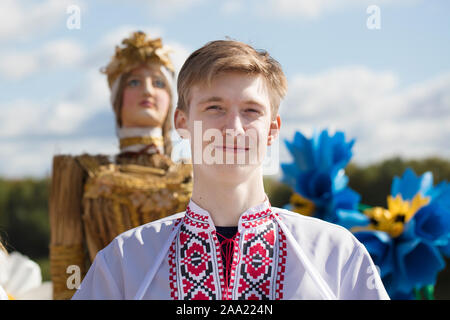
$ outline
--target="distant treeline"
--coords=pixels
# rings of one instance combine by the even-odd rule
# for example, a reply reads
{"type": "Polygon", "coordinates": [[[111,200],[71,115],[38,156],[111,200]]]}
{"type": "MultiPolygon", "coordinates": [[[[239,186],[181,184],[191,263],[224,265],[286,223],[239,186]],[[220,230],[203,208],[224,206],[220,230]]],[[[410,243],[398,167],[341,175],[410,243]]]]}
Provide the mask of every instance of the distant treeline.
{"type": "MultiPolygon", "coordinates": [[[[349,187],[358,192],[361,196],[361,203],[372,206],[387,206],[386,200],[388,195],[390,194],[392,181],[394,176],[401,176],[408,167],[412,168],[418,176],[428,171],[432,172],[435,185],[445,180],[450,182],[450,160],[438,158],[429,158],[421,160],[403,160],[400,158],[394,158],[367,166],[359,166],[351,162],[345,169],[345,173],[349,178],[349,187]]],[[[293,192],[291,188],[269,178],[265,178],[265,188],[273,206],[280,207],[289,202],[289,199],[293,192]]]]}
{"type": "MultiPolygon", "coordinates": [[[[9,251],[18,251],[36,260],[48,257],[50,237],[50,227],[48,213],[48,200],[51,180],[49,178],[41,179],[34,179],[30,178],[18,180],[0,179],[0,236],[9,251]]],[[[406,161],[399,158],[395,158],[368,166],[360,166],[350,163],[345,170],[349,178],[349,186],[360,194],[362,198],[361,202],[368,205],[386,206],[386,198],[389,193],[393,177],[402,175],[406,168],[411,167],[418,174],[422,174],[427,171],[432,171],[435,185],[444,180],[450,181],[450,160],[434,158],[406,161]]],[[[273,206],[281,207],[287,203],[293,191],[288,187],[270,178],[265,178],[264,182],[267,193],[273,206]]]]}
{"type": "Polygon", "coordinates": [[[28,256],[33,259],[41,258],[48,255],[49,251],[50,231],[50,226],[48,214],[48,198],[50,187],[50,178],[36,179],[29,178],[17,180],[8,180],[0,178],[0,236],[8,251],[18,251],[28,256]]]}
{"type": "Polygon", "coordinates": [[[361,167],[351,163],[347,167],[345,171],[349,178],[349,187],[358,192],[362,197],[361,202],[371,206],[387,206],[386,199],[390,193],[393,176],[402,176],[407,167],[411,167],[418,176],[428,171],[432,172],[434,185],[444,181],[450,182],[450,160],[438,158],[429,158],[422,160],[413,160],[405,161],[399,158],[395,158],[365,167],[361,167]]]}

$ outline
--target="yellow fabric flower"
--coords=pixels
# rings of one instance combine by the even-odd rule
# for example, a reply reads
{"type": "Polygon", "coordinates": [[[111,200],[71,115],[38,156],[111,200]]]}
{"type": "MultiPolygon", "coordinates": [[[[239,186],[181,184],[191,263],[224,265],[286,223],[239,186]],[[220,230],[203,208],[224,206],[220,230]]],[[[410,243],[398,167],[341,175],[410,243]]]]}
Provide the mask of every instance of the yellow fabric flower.
{"type": "Polygon", "coordinates": [[[427,197],[422,197],[419,193],[410,201],[402,199],[401,195],[397,195],[396,197],[388,196],[387,200],[388,208],[376,207],[365,210],[364,213],[370,218],[370,225],[367,229],[384,231],[388,233],[393,237],[398,237],[403,232],[404,226],[414,215],[421,207],[429,203],[430,199],[427,197]]]}
{"type": "Polygon", "coordinates": [[[292,206],[292,211],[308,216],[312,216],[314,212],[315,207],[313,202],[303,197],[299,194],[297,193],[293,193],[290,199],[290,203],[292,206]]]}
{"type": "Polygon", "coordinates": [[[417,193],[411,201],[406,201],[402,199],[401,195],[397,195],[396,197],[388,196],[387,201],[389,211],[395,216],[400,218],[396,218],[404,221],[406,224],[420,208],[425,205],[429,203],[430,199],[429,197],[422,197],[420,193],[417,193]]]}

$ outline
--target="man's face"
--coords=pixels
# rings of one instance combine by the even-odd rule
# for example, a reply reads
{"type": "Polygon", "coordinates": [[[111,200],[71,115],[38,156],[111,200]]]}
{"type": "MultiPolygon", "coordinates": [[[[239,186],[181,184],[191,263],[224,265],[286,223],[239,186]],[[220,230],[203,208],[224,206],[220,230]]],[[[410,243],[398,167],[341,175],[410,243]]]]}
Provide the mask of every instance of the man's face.
{"type": "Polygon", "coordinates": [[[214,78],[210,86],[204,85],[195,85],[190,89],[189,114],[179,110],[175,112],[175,125],[179,132],[185,130],[181,135],[190,140],[193,165],[208,174],[221,175],[238,178],[243,177],[256,168],[261,167],[267,148],[279,132],[280,120],[279,115],[275,120],[271,120],[271,111],[269,95],[264,79],[258,75],[248,75],[236,72],[228,72],[220,74],[214,78]]]}

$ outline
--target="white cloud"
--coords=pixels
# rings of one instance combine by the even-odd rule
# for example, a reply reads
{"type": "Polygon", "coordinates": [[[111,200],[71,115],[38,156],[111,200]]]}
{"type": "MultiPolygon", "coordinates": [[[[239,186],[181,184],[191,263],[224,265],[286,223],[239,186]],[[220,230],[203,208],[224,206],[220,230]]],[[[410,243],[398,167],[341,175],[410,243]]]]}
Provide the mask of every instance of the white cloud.
{"type": "Polygon", "coordinates": [[[2,142],[0,150],[0,156],[1,176],[8,178],[20,178],[26,176],[41,177],[50,172],[52,148],[51,146],[40,143],[39,145],[27,144],[19,144],[12,142],[2,142]]]}
{"type": "Polygon", "coordinates": [[[240,12],[244,9],[244,5],[242,1],[236,0],[225,0],[227,1],[222,1],[220,9],[221,12],[226,15],[230,15],[235,14],[240,12]]]}
{"type": "Polygon", "coordinates": [[[96,137],[71,139],[51,139],[27,144],[14,142],[2,142],[0,150],[0,173],[3,177],[10,178],[20,178],[26,176],[41,177],[50,175],[53,156],[60,154],[65,154],[78,155],[87,152],[103,154],[115,154],[118,148],[116,138],[113,136],[107,138],[96,137]]]}
{"type": "Polygon", "coordinates": [[[2,124],[0,127],[0,137],[12,137],[26,133],[40,130],[39,129],[39,120],[43,112],[45,112],[42,107],[35,102],[23,99],[18,99],[18,100],[2,104],[0,107],[0,123],[2,124]]]}
{"type": "Polygon", "coordinates": [[[367,107],[361,109],[360,103],[364,102],[365,105],[379,99],[392,91],[397,86],[397,80],[394,74],[387,72],[381,72],[375,73],[363,67],[353,66],[351,67],[331,69],[326,72],[311,76],[305,76],[301,75],[295,76],[289,84],[289,90],[290,94],[286,97],[285,103],[287,107],[300,112],[304,119],[312,120],[326,116],[329,119],[348,119],[348,113],[361,112],[370,113],[377,109],[377,107],[367,107]],[[332,106],[327,114],[323,114],[321,110],[316,105],[332,106]],[[295,107],[301,104],[301,111],[295,107]]]}
{"type": "Polygon", "coordinates": [[[41,35],[50,30],[56,27],[63,28],[67,28],[64,22],[68,17],[66,10],[69,5],[77,5],[83,8],[83,4],[78,0],[50,0],[35,2],[37,1],[15,0],[2,0],[0,3],[0,41],[11,40],[27,40],[37,35],[41,35]]]}
{"type": "MultiPolygon", "coordinates": [[[[315,1],[301,0],[268,0],[266,6],[264,6],[269,12],[284,16],[299,16],[311,18],[314,18],[326,10],[331,10],[339,5],[337,1],[329,0],[319,0],[315,1]]],[[[341,6],[343,1],[341,1],[341,6]]]]}
{"type": "Polygon", "coordinates": [[[228,0],[223,2],[220,9],[223,14],[233,14],[245,11],[250,14],[255,13],[262,16],[267,17],[298,18],[315,19],[327,13],[336,12],[340,10],[352,8],[363,8],[361,14],[365,16],[367,7],[371,5],[378,5],[381,9],[385,6],[402,5],[409,5],[418,3],[423,0],[338,0],[276,0],[250,0],[245,2],[235,0],[228,0]]]}
{"type": "MultiPolygon", "coordinates": [[[[361,67],[342,67],[312,76],[298,75],[291,80],[288,94],[280,109],[282,120],[282,138],[292,139],[294,132],[298,130],[310,136],[314,128],[338,130],[344,131],[349,140],[356,137],[354,149],[354,160],[361,163],[373,162],[390,156],[421,157],[436,155],[450,158],[450,73],[403,89],[399,88],[397,77],[392,72],[380,72],[361,67]]],[[[284,158],[288,156],[286,150],[282,150],[284,158]]]]}
{"type": "Polygon", "coordinates": [[[11,51],[6,53],[0,54],[0,76],[8,79],[17,80],[22,79],[38,71],[39,67],[38,59],[33,55],[29,53],[19,52],[15,52],[11,51]]]}
{"type": "Polygon", "coordinates": [[[149,12],[152,17],[165,18],[169,18],[181,13],[189,8],[194,7],[205,2],[205,0],[157,0],[150,3],[149,8],[149,12]]]}
{"type": "Polygon", "coordinates": [[[4,51],[0,53],[0,76],[8,80],[18,81],[44,70],[47,72],[64,68],[77,67],[81,67],[99,72],[101,68],[107,65],[115,51],[115,47],[120,44],[123,39],[130,36],[134,32],[140,30],[146,32],[151,38],[163,37],[163,44],[167,45],[173,49],[171,56],[176,70],[179,70],[190,52],[190,50],[180,43],[164,38],[162,29],[157,27],[122,25],[103,36],[93,48],[86,49],[82,44],[77,41],[66,38],[63,38],[45,43],[40,47],[28,51],[13,49],[4,51]]]}
{"type": "Polygon", "coordinates": [[[63,66],[70,66],[77,65],[81,61],[84,56],[84,50],[81,45],[74,41],[66,39],[60,39],[62,40],[52,41],[47,43],[39,50],[38,55],[41,61],[42,65],[46,68],[58,67],[63,66]]]}
{"type": "Polygon", "coordinates": [[[84,49],[78,42],[67,39],[59,39],[47,43],[39,48],[27,51],[10,50],[4,53],[0,53],[0,77],[10,80],[20,80],[43,70],[47,72],[56,69],[78,66],[82,60],[85,54],[84,49]]]}
{"type": "MultiPolygon", "coordinates": [[[[88,121],[101,112],[107,113],[111,112],[109,104],[109,92],[104,77],[97,72],[92,71],[87,73],[82,84],[71,92],[61,100],[49,103],[20,99],[0,105],[0,147],[0,175],[7,177],[39,176],[48,175],[51,169],[52,157],[56,154],[80,154],[86,152],[108,154],[114,154],[117,150],[117,142],[113,129],[110,135],[94,136],[86,138],[86,134],[79,129],[88,121]]],[[[101,119],[97,119],[93,124],[102,127],[101,119]]]]}
{"type": "Polygon", "coordinates": [[[104,77],[96,71],[88,71],[84,77],[80,85],[74,89],[60,101],[44,102],[22,99],[2,103],[0,106],[1,113],[0,114],[0,137],[12,138],[30,135],[52,135],[56,136],[60,135],[75,134],[77,130],[82,124],[100,111],[104,111],[109,110],[109,90],[106,84],[104,77]]]}
{"type": "Polygon", "coordinates": [[[35,46],[29,49],[30,44],[51,31],[68,29],[65,22],[69,17],[67,11],[68,7],[75,5],[84,10],[85,6],[81,0],[45,0],[41,1],[19,0],[1,0],[0,5],[0,43],[3,49],[0,55],[0,76],[8,80],[21,80],[43,70],[49,71],[60,68],[77,66],[81,61],[84,55],[84,50],[80,43],[65,37],[45,43],[39,47],[35,46]],[[21,48],[21,44],[26,44],[26,49],[21,48]]]}
{"type": "Polygon", "coordinates": [[[176,72],[179,72],[181,68],[185,61],[188,57],[193,51],[189,48],[185,46],[185,45],[178,42],[168,40],[167,44],[173,51],[170,55],[175,68],[176,72]]]}
{"type": "Polygon", "coordinates": [[[0,122],[2,125],[0,128],[0,136],[4,138],[12,138],[30,135],[67,134],[71,132],[79,123],[82,117],[80,107],[76,104],[63,101],[54,105],[45,105],[29,100],[20,99],[7,103],[1,104],[0,122]]]}
{"type": "Polygon", "coordinates": [[[82,106],[81,104],[73,103],[67,101],[63,101],[54,106],[49,114],[46,115],[45,124],[45,130],[51,133],[56,134],[69,134],[74,132],[80,125],[84,121],[88,118],[89,114],[82,106]]]}

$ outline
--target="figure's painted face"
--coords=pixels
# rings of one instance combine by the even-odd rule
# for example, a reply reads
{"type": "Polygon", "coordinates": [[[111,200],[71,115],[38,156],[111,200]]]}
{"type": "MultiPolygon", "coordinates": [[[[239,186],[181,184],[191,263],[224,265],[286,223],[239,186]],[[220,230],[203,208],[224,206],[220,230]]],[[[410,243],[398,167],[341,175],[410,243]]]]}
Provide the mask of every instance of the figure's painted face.
{"type": "Polygon", "coordinates": [[[194,85],[190,91],[189,110],[188,114],[178,109],[175,115],[175,126],[187,134],[183,135],[191,141],[192,162],[197,169],[216,176],[220,175],[237,178],[244,177],[257,167],[261,167],[269,145],[278,134],[280,125],[280,118],[277,114],[276,120],[272,120],[269,94],[263,78],[259,75],[248,75],[237,72],[226,72],[215,77],[210,86],[204,85],[194,85]]]}
{"type": "Polygon", "coordinates": [[[160,66],[156,64],[147,65],[141,66],[133,70],[126,81],[123,96],[121,113],[122,127],[162,127],[168,113],[170,102],[169,87],[166,79],[160,70],[160,66]]]}

